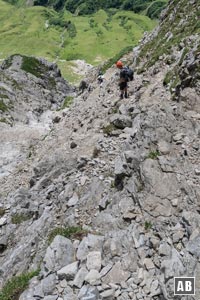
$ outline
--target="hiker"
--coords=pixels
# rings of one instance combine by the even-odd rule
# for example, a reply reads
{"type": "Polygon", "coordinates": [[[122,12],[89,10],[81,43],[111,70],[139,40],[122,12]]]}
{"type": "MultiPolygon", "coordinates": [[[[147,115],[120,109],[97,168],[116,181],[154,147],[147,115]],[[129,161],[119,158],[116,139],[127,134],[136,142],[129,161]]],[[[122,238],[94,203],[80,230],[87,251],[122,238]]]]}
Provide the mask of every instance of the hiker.
{"type": "Polygon", "coordinates": [[[117,61],[116,66],[119,70],[120,68],[120,74],[119,85],[121,94],[120,95],[120,99],[123,99],[125,95],[125,98],[128,98],[127,88],[128,86],[127,81],[128,83],[128,79],[124,71],[123,64],[121,61],[117,61]]]}
{"type": "Polygon", "coordinates": [[[78,88],[80,93],[82,93],[87,89],[89,85],[87,81],[86,83],[86,80],[81,80],[80,85],[79,83],[79,88],[78,88]]]}
{"type": "Polygon", "coordinates": [[[105,96],[105,92],[103,88],[104,77],[102,72],[100,70],[97,78],[98,82],[98,83],[100,87],[99,93],[99,97],[103,96],[104,97],[105,96]]]}
{"type": "Polygon", "coordinates": [[[104,77],[102,72],[100,70],[97,78],[99,84],[101,85],[103,83],[104,77]]]}
{"type": "Polygon", "coordinates": [[[117,61],[116,66],[119,70],[120,68],[120,76],[119,85],[121,93],[120,95],[120,99],[127,98],[128,98],[128,91],[127,93],[128,83],[127,85],[128,81],[134,80],[133,79],[133,70],[128,67],[124,67],[122,62],[121,61],[117,61]]]}

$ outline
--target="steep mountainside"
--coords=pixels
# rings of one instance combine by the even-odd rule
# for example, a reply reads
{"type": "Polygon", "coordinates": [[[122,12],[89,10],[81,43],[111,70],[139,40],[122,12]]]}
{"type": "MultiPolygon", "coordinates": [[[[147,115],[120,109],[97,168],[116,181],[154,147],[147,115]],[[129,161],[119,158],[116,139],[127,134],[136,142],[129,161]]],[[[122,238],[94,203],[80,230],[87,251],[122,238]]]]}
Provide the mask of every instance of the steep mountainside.
{"type": "MultiPolygon", "coordinates": [[[[37,299],[52,300],[162,300],[182,299],[200,300],[200,246],[200,180],[200,74],[199,27],[195,26],[199,19],[199,0],[175,0],[170,2],[168,7],[162,16],[160,26],[150,35],[145,36],[139,47],[122,59],[137,69],[134,80],[129,83],[129,98],[120,100],[117,80],[119,75],[114,66],[106,71],[103,84],[97,85],[97,70],[93,69],[87,77],[88,87],[77,95],[69,108],[52,113],[50,130],[34,137],[31,149],[24,146],[23,151],[28,155],[20,161],[19,156],[16,164],[10,166],[10,173],[0,177],[1,192],[0,197],[0,283],[3,288],[0,294],[0,299],[33,300],[37,299]],[[174,280],[176,276],[196,277],[196,293],[192,296],[174,296],[174,280]],[[5,284],[10,277],[12,282],[5,284]],[[170,32],[165,31],[168,26],[170,32]]],[[[19,132],[16,126],[12,128],[7,124],[2,124],[1,131],[6,137],[13,128],[17,137],[19,132]]],[[[13,140],[8,140],[11,148],[13,140]]],[[[14,155],[10,162],[16,161],[14,155]]]]}
{"type": "Polygon", "coordinates": [[[104,0],[99,1],[97,0],[52,0],[34,0],[30,1],[20,0],[5,0],[5,1],[14,5],[21,6],[26,6],[37,5],[49,7],[53,8],[59,11],[65,9],[77,15],[92,14],[96,12],[100,9],[106,10],[111,9],[130,10],[138,13],[142,12],[151,18],[158,18],[163,8],[166,6],[167,0],[134,0],[136,1],[128,0],[116,0],[118,1],[104,0]]]}

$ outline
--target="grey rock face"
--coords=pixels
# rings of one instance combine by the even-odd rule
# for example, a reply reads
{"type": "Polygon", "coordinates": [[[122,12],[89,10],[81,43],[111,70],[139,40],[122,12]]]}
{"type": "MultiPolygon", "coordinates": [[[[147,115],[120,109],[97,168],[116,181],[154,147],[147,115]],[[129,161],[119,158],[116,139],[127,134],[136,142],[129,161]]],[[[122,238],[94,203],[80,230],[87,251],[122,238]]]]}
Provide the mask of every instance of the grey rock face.
{"type": "Polygon", "coordinates": [[[125,281],[129,278],[130,274],[129,272],[125,271],[123,271],[122,267],[120,262],[117,262],[107,274],[107,275],[103,277],[102,281],[105,283],[119,283],[123,281],[125,281]]]}
{"type": "Polygon", "coordinates": [[[47,249],[44,259],[43,268],[43,272],[46,273],[58,271],[61,268],[73,262],[74,261],[75,253],[74,248],[72,242],[68,239],[62,236],[57,235],[59,236],[56,236],[51,244],[47,249]]]}
{"type": "Polygon", "coordinates": [[[84,286],[84,290],[80,291],[79,295],[79,299],[82,300],[98,300],[99,298],[99,293],[97,288],[89,286],[84,286]]]}
{"type": "Polygon", "coordinates": [[[73,285],[79,288],[81,288],[87,275],[88,275],[88,272],[86,268],[84,267],[82,267],[78,272],[75,277],[73,283],[73,285]]]}
{"type": "Polygon", "coordinates": [[[167,279],[171,278],[175,276],[183,275],[185,271],[185,269],[181,260],[180,257],[179,253],[174,249],[172,249],[172,253],[170,259],[166,260],[163,260],[161,264],[161,268],[163,269],[165,277],[165,279],[167,279]]]}
{"type": "Polygon", "coordinates": [[[198,235],[197,237],[190,241],[189,242],[187,246],[187,250],[192,254],[198,258],[200,257],[200,236],[198,235]]]}
{"type": "Polygon", "coordinates": [[[10,107],[3,115],[7,119],[8,123],[15,121],[30,122],[29,112],[32,110],[33,114],[37,117],[48,108],[55,108],[61,105],[67,95],[68,94],[72,93],[72,89],[62,77],[57,65],[50,63],[43,59],[39,59],[20,55],[13,55],[4,61],[1,66],[1,74],[0,78],[2,86],[4,86],[7,99],[7,103],[4,103],[10,107]],[[11,85],[13,81],[15,84],[11,85]]]}
{"type": "Polygon", "coordinates": [[[104,237],[92,235],[93,234],[89,234],[88,236],[83,239],[78,248],[77,253],[77,259],[82,261],[82,260],[86,259],[91,249],[94,250],[98,250],[99,248],[101,249],[103,243],[104,237]]]}

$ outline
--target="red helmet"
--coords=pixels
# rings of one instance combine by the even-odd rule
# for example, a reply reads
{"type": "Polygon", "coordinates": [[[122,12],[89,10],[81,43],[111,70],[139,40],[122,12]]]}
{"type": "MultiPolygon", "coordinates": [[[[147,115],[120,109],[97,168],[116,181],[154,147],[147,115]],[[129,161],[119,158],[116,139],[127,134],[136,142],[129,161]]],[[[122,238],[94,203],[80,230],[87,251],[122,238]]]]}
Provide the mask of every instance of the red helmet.
{"type": "Polygon", "coordinates": [[[119,68],[122,68],[123,67],[123,63],[121,61],[117,61],[116,65],[118,69],[119,68]]]}

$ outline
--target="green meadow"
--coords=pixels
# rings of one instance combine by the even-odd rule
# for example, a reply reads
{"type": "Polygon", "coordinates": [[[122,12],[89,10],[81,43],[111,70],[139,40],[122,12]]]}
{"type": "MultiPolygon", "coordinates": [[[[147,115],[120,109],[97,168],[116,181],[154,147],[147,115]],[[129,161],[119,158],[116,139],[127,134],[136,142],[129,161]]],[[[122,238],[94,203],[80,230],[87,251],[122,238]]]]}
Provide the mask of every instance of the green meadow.
{"type": "Polygon", "coordinates": [[[73,64],[73,60],[82,59],[91,64],[96,65],[114,56],[123,48],[130,46],[135,46],[145,31],[150,31],[155,27],[156,21],[152,20],[145,16],[128,11],[117,11],[111,10],[107,12],[100,10],[93,15],[81,16],[76,16],[66,11],[60,13],[48,8],[37,6],[32,7],[14,6],[0,0],[0,59],[3,59],[12,54],[18,53],[26,55],[33,55],[39,57],[43,57],[50,61],[57,61],[64,76],[72,81],[76,79],[69,69],[73,64]]]}

